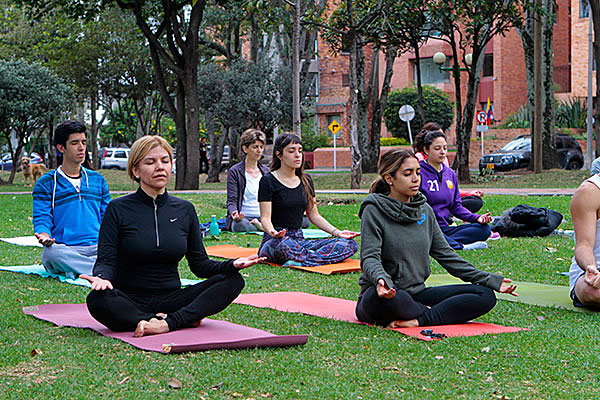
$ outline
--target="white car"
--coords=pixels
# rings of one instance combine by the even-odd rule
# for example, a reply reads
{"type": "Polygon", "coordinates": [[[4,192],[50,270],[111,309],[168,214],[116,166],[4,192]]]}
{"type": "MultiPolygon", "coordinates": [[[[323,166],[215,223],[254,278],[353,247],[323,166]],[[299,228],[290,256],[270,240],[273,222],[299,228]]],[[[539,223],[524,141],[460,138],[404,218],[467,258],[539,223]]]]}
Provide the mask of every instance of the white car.
{"type": "Polygon", "coordinates": [[[104,152],[101,156],[100,167],[104,169],[115,169],[126,170],[127,166],[130,149],[126,148],[105,148],[104,152]]]}

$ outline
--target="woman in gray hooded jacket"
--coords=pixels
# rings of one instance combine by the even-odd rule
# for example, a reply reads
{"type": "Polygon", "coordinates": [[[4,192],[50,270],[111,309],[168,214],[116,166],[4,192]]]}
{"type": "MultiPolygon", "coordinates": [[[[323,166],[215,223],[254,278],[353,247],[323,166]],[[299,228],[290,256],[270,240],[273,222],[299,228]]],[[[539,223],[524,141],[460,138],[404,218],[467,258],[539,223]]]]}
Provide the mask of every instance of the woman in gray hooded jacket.
{"type": "Polygon", "coordinates": [[[379,177],[371,186],[370,193],[362,203],[359,213],[361,220],[361,266],[362,272],[359,282],[361,289],[356,309],[356,316],[360,321],[392,328],[465,323],[486,313],[494,307],[496,300],[493,290],[514,295],[516,286],[502,276],[478,270],[471,264],[458,255],[448,244],[441,231],[432,210],[419,190],[420,182],[420,169],[418,161],[412,152],[404,150],[394,150],[384,154],[379,163],[379,177]],[[435,287],[426,287],[424,283],[431,273],[430,256],[440,263],[449,273],[471,284],[450,285],[435,287]]]}

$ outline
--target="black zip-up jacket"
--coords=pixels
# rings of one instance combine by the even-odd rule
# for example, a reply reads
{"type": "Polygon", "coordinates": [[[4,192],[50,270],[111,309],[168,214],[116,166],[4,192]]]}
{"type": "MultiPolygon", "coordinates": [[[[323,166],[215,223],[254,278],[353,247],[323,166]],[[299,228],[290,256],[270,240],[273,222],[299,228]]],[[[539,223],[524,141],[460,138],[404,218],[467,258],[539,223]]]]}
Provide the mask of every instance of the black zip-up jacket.
{"type": "Polygon", "coordinates": [[[238,271],[233,265],[233,260],[217,261],[209,259],[203,244],[197,215],[194,207],[190,202],[171,196],[166,192],[154,199],[149,196],[140,188],[134,193],[114,199],[107,208],[100,229],[98,247],[98,255],[93,274],[112,282],[114,287],[125,292],[138,293],[150,293],[154,291],[168,291],[180,288],[180,279],[178,271],[178,263],[185,256],[191,270],[196,276],[206,278],[217,274],[238,271]]]}

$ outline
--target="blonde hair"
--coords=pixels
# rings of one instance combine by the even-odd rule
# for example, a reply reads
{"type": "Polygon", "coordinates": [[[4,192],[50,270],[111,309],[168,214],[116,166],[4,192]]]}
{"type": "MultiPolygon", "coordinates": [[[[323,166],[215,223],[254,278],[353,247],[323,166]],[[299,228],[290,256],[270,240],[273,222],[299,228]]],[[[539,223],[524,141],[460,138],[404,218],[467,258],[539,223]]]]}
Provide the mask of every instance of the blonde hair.
{"type": "Polygon", "coordinates": [[[378,166],[379,177],[377,177],[370,187],[369,193],[378,193],[388,195],[390,192],[390,186],[383,177],[388,174],[394,176],[406,159],[413,158],[417,159],[412,151],[403,149],[397,149],[384,153],[381,157],[378,166]]]}
{"type": "Polygon", "coordinates": [[[139,183],[139,179],[133,173],[133,168],[138,166],[139,162],[155,147],[159,146],[165,149],[168,152],[171,163],[173,160],[173,150],[171,146],[163,137],[156,135],[147,135],[140,138],[134,142],[131,148],[128,160],[127,172],[131,179],[139,183]]]}

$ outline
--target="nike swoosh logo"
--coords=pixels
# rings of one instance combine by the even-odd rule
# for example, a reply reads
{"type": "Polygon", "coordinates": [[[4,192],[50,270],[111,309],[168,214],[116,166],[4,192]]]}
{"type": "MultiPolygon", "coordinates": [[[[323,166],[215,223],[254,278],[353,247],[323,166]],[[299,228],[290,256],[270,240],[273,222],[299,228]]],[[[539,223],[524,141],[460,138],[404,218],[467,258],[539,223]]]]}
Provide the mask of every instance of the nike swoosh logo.
{"type": "Polygon", "coordinates": [[[421,217],[417,222],[418,225],[421,225],[426,221],[427,217],[427,216],[424,212],[421,217]]]}
{"type": "Polygon", "coordinates": [[[176,221],[178,218],[174,218],[170,219],[170,221],[171,223],[176,221]]]}

